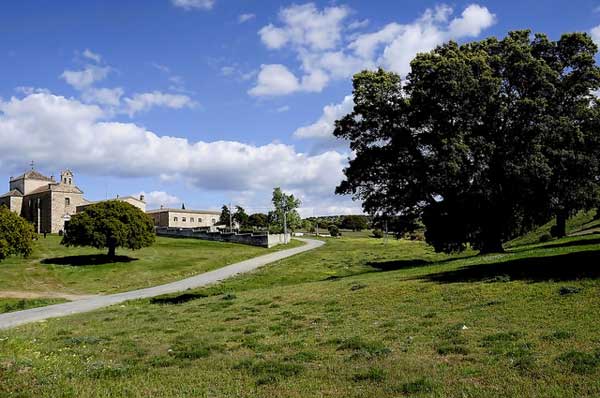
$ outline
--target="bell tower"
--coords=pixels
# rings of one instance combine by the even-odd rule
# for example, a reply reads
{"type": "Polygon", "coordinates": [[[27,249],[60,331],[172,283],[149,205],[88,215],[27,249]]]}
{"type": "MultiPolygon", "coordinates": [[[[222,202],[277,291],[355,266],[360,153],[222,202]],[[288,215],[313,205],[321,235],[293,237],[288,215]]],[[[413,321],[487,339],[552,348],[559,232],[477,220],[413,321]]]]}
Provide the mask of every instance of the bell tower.
{"type": "Polygon", "coordinates": [[[61,172],[61,179],[60,183],[65,185],[69,185],[69,186],[73,185],[73,174],[71,170],[67,169],[61,172]]]}

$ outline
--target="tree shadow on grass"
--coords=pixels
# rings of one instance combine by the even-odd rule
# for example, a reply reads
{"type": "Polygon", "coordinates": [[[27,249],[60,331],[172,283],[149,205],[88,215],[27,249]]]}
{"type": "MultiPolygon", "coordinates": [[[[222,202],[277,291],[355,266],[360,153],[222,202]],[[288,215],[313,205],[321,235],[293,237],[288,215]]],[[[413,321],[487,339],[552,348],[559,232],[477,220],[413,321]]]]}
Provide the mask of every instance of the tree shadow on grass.
{"type": "Polygon", "coordinates": [[[68,256],[62,257],[48,258],[41,261],[42,264],[51,265],[85,266],[89,266],[118,263],[127,263],[139,260],[128,256],[117,256],[111,257],[106,254],[93,254],[91,255],[68,256]]]}
{"type": "Polygon", "coordinates": [[[545,257],[531,257],[490,264],[481,264],[463,267],[455,270],[426,275],[418,278],[440,283],[483,282],[496,282],[514,280],[520,280],[533,282],[554,281],[569,281],[583,279],[595,279],[600,277],[600,250],[595,251],[585,251],[545,257]]]}
{"type": "Polygon", "coordinates": [[[454,261],[468,258],[478,256],[476,255],[467,255],[469,256],[457,257],[453,257],[442,260],[432,261],[420,259],[396,260],[377,262],[369,262],[365,264],[381,272],[390,271],[420,267],[425,266],[442,264],[454,261]]]}
{"type": "Polygon", "coordinates": [[[207,294],[199,293],[185,293],[180,295],[172,296],[161,296],[149,299],[151,304],[173,305],[185,303],[194,300],[207,297],[209,296],[207,294]]]}

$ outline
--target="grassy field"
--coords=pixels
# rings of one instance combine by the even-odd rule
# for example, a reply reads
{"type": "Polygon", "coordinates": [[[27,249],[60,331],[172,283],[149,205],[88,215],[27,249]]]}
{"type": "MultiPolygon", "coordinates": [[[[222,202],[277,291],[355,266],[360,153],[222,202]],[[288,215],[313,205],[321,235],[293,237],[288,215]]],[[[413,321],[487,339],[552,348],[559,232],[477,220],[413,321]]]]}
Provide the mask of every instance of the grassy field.
{"type": "MultiPolygon", "coordinates": [[[[280,250],[291,246],[277,246],[271,249],[235,244],[188,239],[158,238],[153,246],[136,251],[117,249],[118,261],[110,263],[103,251],[91,248],[67,248],[60,245],[60,237],[50,235],[45,239],[41,239],[35,242],[33,255],[26,259],[13,257],[0,262],[0,298],[3,291],[18,292],[89,294],[99,294],[123,291],[152,286],[181,279],[276,250],[280,250]]],[[[293,245],[301,244],[294,240],[293,245]]]]}
{"type": "Polygon", "coordinates": [[[328,239],[326,245],[212,287],[156,299],[137,301],[87,314],[24,326],[0,333],[0,396],[71,397],[306,397],[313,396],[346,397],[600,397],[600,239],[595,235],[515,247],[509,253],[484,256],[465,253],[459,258],[436,254],[419,242],[356,238],[328,239]]]}

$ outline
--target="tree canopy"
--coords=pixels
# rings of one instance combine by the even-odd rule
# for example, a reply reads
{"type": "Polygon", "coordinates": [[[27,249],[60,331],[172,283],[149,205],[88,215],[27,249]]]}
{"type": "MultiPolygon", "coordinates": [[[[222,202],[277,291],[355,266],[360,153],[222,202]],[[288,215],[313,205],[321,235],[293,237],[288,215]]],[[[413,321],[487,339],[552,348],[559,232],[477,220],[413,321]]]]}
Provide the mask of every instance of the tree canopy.
{"type": "Polygon", "coordinates": [[[270,228],[278,232],[282,232],[284,229],[284,212],[288,230],[294,230],[300,228],[302,224],[302,221],[300,216],[296,209],[300,206],[301,202],[299,199],[295,198],[293,194],[286,194],[278,187],[273,190],[272,203],[275,209],[269,213],[270,228]]]}
{"type": "Polygon", "coordinates": [[[419,54],[411,63],[411,71],[403,84],[398,75],[381,70],[359,72],[353,79],[354,111],[337,122],[334,135],[348,140],[356,156],[345,170],[346,179],[335,189],[338,194],[350,194],[363,201],[365,212],[382,217],[402,216],[406,226],[417,225],[416,220],[421,220],[426,228],[426,239],[436,250],[449,252],[462,250],[469,244],[483,252],[501,251],[503,242],[523,233],[557,215],[597,204],[598,184],[598,101],[592,92],[600,88],[600,71],[594,60],[597,48],[589,36],[577,33],[564,35],[556,42],[541,34],[531,35],[530,31],[514,31],[502,40],[492,38],[462,45],[449,42],[428,53],[419,54]]]}
{"type": "Polygon", "coordinates": [[[152,219],[137,207],[123,201],[110,200],[87,206],[83,211],[72,216],[70,221],[65,226],[65,232],[61,244],[68,246],[91,246],[99,249],[107,247],[109,256],[114,257],[116,249],[120,247],[136,250],[152,245],[155,240],[155,233],[152,219]]]}
{"type": "Polygon", "coordinates": [[[249,217],[244,208],[240,206],[236,206],[236,210],[232,217],[234,222],[238,224],[240,229],[246,228],[248,225],[249,217]]]}
{"type": "Polygon", "coordinates": [[[368,228],[369,227],[367,218],[365,216],[355,215],[349,215],[343,217],[341,222],[340,227],[344,229],[349,229],[355,231],[360,231],[368,228]]]}
{"type": "Polygon", "coordinates": [[[33,226],[24,219],[4,206],[0,205],[0,261],[11,255],[21,255],[25,257],[29,256],[32,251],[32,243],[34,235],[34,231],[33,226]]]}
{"type": "Polygon", "coordinates": [[[230,225],[232,215],[230,210],[228,206],[227,205],[223,205],[219,219],[218,224],[222,225],[226,225],[228,228],[230,225]]]}

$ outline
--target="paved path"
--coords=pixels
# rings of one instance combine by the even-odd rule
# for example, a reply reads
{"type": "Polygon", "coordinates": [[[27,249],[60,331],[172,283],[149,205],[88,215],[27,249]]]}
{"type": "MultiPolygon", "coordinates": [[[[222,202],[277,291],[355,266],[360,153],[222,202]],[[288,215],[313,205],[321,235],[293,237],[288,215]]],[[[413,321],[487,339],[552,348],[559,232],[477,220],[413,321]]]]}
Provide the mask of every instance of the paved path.
{"type": "Polygon", "coordinates": [[[3,314],[0,314],[0,329],[5,329],[28,323],[89,311],[135,299],[147,298],[167,294],[179,292],[212,284],[242,273],[248,272],[270,263],[319,247],[325,243],[323,241],[308,239],[299,239],[307,244],[300,247],[278,251],[227,266],[175,282],[148,288],[79,300],[70,302],[3,314]]]}

